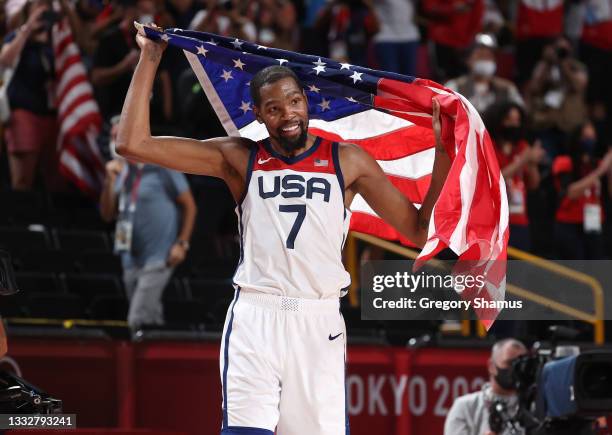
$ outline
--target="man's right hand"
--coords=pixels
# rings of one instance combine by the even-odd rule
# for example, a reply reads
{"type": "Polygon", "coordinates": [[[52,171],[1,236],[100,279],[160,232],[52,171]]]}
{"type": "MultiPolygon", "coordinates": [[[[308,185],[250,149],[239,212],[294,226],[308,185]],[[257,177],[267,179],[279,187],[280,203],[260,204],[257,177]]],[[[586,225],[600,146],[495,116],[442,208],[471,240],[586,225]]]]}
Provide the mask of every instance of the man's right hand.
{"type": "MultiPolygon", "coordinates": [[[[144,29],[140,29],[137,25],[138,32],[136,37],[136,41],[141,50],[141,59],[144,55],[148,60],[159,62],[164,51],[168,43],[160,39],[161,40],[154,41],[146,37],[144,33],[144,29]]],[[[142,27],[149,27],[161,31],[162,29],[153,23],[142,27]]]]}

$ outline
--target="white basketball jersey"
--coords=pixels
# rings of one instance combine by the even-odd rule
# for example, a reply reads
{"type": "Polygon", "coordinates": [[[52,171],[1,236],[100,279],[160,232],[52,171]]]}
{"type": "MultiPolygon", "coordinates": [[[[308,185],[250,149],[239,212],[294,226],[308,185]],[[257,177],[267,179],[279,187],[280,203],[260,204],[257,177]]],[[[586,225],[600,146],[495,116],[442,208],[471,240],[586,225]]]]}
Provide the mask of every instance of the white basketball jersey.
{"type": "Polygon", "coordinates": [[[347,235],[351,212],[344,207],[344,183],[338,159],[338,144],[317,137],[312,147],[300,155],[291,158],[276,153],[271,147],[267,139],[256,144],[251,151],[247,173],[245,195],[237,207],[239,231],[241,238],[241,257],[234,278],[235,285],[260,292],[282,296],[316,299],[337,298],[344,295],[350,282],[350,277],[342,263],[342,249],[347,235]]]}

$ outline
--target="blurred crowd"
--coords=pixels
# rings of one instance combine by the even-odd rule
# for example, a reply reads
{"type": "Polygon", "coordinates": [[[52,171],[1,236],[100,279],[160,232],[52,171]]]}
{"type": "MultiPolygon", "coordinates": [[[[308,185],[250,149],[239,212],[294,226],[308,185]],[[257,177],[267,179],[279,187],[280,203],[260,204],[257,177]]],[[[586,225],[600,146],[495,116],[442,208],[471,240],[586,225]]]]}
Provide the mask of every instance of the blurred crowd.
{"type": "MultiPolygon", "coordinates": [[[[507,188],[511,230],[510,245],[545,256],[563,259],[595,259],[612,257],[610,238],[612,181],[612,87],[605,81],[612,77],[612,3],[608,0],[121,0],[57,0],[52,11],[50,0],[5,0],[0,21],[3,43],[0,53],[0,68],[15,72],[0,90],[0,119],[4,99],[10,107],[10,115],[4,120],[2,153],[7,156],[11,189],[28,190],[40,186],[48,190],[65,188],[57,174],[56,136],[59,123],[52,90],[55,76],[50,27],[56,19],[67,18],[79,48],[105,122],[105,131],[110,131],[110,120],[119,113],[139,54],[134,38],[134,21],[208,32],[245,39],[269,46],[320,55],[355,64],[432,79],[462,93],[481,114],[493,140],[507,188]]],[[[182,53],[168,49],[162,61],[151,98],[152,133],[205,138],[224,133],[182,53]]],[[[99,141],[106,154],[109,140],[106,132],[99,141]]],[[[202,181],[191,177],[191,185],[202,181]]]]}

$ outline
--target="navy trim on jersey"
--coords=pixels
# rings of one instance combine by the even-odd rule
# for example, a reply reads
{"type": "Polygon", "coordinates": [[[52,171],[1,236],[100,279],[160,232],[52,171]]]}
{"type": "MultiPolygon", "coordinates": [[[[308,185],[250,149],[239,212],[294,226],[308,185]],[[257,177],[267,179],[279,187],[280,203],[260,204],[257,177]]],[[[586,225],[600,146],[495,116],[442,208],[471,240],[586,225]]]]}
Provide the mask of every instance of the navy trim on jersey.
{"type": "Polygon", "coordinates": [[[254,144],[251,148],[248,162],[246,175],[245,180],[245,189],[242,194],[237,204],[240,206],[243,202],[248,192],[254,164],[256,157],[258,149],[258,145],[254,144]]]}
{"type": "Polygon", "coordinates": [[[243,221],[242,217],[243,217],[242,205],[238,205],[239,221],[239,225],[240,247],[240,255],[238,265],[236,269],[237,270],[239,266],[243,263],[244,257],[244,234],[243,236],[244,228],[243,221]]]}
{"type": "Polygon", "coordinates": [[[269,138],[263,139],[263,145],[268,152],[274,157],[280,160],[289,165],[296,163],[306,158],[311,155],[316,151],[320,144],[322,139],[321,137],[316,137],[314,144],[306,151],[296,156],[291,157],[285,156],[276,152],[272,147],[269,142],[269,138]]]}
{"type": "Polygon", "coordinates": [[[339,158],[339,143],[335,141],[332,145],[332,157],[337,178],[340,185],[343,201],[343,207],[344,209],[345,192],[345,188],[344,179],[340,165],[339,158]]]}
{"type": "Polygon", "coordinates": [[[227,396],[227,373],[229,365],[229,340],[232,329],[233,322],[234,318],[234,307],[238,300],[240,293],[241,288],[239,286],[236,290],[234,299],[231,306],[230,314],[230,318],[226,332],[224,340],[224,363],[222,384],[223,388],[223,416],[222,429],[228,428],[227,396]]]}
{"type": "Polygon", "coordinates": [[[233,426],[222,430],[220,435],[274,435],[274,432],[266,429],[257,428],[251,427],[247,427],[233,426]]]}

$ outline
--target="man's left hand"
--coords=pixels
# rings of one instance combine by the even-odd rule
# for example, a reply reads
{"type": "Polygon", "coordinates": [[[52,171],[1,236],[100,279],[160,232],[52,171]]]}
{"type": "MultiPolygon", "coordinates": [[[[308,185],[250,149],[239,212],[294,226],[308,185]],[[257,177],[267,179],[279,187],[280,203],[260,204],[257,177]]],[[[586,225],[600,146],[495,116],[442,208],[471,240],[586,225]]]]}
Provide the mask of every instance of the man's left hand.
{"type": "Polygon", "coordinates": [[[172,267],[177,265],[184,261],[186,256],[186,252],[185,248],[178,243],[175,243],[170,250],[167,261],[167,264],[172,267]]]}

